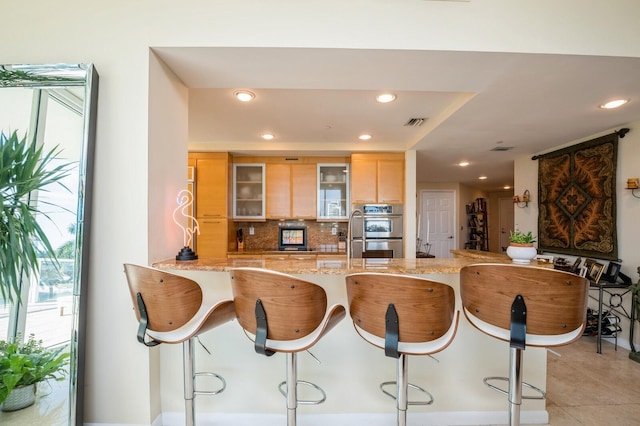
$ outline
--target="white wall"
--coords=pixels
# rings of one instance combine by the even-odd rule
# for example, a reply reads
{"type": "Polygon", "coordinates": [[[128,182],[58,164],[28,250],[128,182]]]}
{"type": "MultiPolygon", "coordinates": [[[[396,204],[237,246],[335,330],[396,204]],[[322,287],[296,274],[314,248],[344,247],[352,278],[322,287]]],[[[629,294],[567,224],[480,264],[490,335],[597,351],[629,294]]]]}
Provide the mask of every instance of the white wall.
{"type": "MultiPolygon", "coordinates": [[[[168,76],[154,82],[162,87],[150,87],[149,75],[160,67],[150,59],[149,48],[155,46],[257,46],[455,50],[560,53],[640,56],[640,44],[628,41],[640,39],[640,26],[636,25],[640,3],[627,0],[506,1],[430,2],[419,0],[376,1],[368,0],[311,0],[304,2],[293,0],[194,0],[187,2],[160,0],[94,2],[67,0],[54,2],[4,0],[0,5],[4,33],[0,57],[1,63],[93,62],[100,75],[94,205],[90,268],[87,367],[85,395],[85,420],[90,423],[149,424],[157,410],[157,396],[149,389],[157,377],[157,351],[150,351],[135,342],[135,323],[122,269],[123,262],[145,263],[175,251],[173,230],[164,229],[166,205],[159,192],[166,187],[171,196],[184,177],[180,172],[165,169],[186,156],[182,134],[185,110],[177,110],[177,121],[164,123],[162,130],[176,136],[175,141],[148,128],[171,107],[150,114],[150,94],[159,89],[177,103],[183,98],[179,86],[168,76]]],[[[631,211],[637,216],[640,203],[620,195],[622,241],[620,246],[626,272],[640,260],[633,253],[638,231],[633,231],[631,211]]],[[[620,169],[620,176],[632,172],[634,165],[630,161],[620,169]]],[[[625,143],[637,137],[631,132],[620,149],[631,150],[625,143]]]]}

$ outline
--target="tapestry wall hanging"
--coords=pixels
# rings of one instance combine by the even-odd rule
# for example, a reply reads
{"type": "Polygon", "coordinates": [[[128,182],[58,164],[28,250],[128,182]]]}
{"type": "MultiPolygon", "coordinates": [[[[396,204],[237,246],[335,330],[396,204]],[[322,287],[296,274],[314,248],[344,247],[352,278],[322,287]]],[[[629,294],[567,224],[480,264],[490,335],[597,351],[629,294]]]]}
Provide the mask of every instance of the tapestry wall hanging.
{"type": "Polygon", "coordinates": [[[618,260],[616,220],[616,171],[618,135],[614,133],[599,138],[539,156],[539,171],[538,176],[539,196],[538,248],[542,250],[557,253],[611,260],[618,260]]]}

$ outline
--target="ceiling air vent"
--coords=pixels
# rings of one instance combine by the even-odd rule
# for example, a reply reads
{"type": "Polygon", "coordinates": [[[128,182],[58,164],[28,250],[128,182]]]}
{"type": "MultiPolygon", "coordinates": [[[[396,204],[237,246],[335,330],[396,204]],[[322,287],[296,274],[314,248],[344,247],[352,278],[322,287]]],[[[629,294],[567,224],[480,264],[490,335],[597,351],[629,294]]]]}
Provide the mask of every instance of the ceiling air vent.
{"type": "Polygon", "coordinates": [[[491,151],[507,151],[513,149],[513,147],[503,146],[497,146],[490,150],[491,151]]]}
{"type": "Polygon", "coordinates": [[[406,126],[417,127],[421,126],[425,121],[426,123],[427,118],[411,118],[403,125],[406,126]]]}

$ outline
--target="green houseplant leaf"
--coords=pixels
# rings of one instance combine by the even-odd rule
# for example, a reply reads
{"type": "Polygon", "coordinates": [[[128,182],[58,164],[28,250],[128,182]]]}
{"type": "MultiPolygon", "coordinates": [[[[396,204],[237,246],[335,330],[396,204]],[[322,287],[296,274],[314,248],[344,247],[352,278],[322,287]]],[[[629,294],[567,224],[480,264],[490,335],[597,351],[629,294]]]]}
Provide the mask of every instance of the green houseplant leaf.
{"type": "Polygon", "coordinates": [[[36,384],[47,379],[62,380],[67,373],[66,367],[70,354],[66,352],[64,347],[53,349],[44,348],[41,341],[35,339],[34,335],[30,335],[26,343],[20,343],[20,337],[10,341],[0,341],[0,405],[15,387],[36,384]]]}
{"type": "Polygon", "coordinates": [[[510,232],[510,242],[518,244],[533,244],[536,240],[531,231],[525,234],[524,232],[517,230],[510,232]]]}
{"type": "Polygon", "coordinates": [[[2,199],[2,209],[0,213],[0,295],[6,301],[20,300],[20,285],[23,275],[28,278],[38,270],[38,253],[56,260],[55,253],[44,231],[37,222],[37,215],[48,216],[31,199],[32,195],[38,191],[46,191],[48,185],[56,183],[62,185],[59,181],[68,175],[70,168],[68,163],[54,166],[54,160],[58,159],[60,151],[57,146],[49,151],[44,151],[43,147],[28,141],[26,135],[20,139],[16,130],[9,135],[0,132],[0,195],[2,199]]]}

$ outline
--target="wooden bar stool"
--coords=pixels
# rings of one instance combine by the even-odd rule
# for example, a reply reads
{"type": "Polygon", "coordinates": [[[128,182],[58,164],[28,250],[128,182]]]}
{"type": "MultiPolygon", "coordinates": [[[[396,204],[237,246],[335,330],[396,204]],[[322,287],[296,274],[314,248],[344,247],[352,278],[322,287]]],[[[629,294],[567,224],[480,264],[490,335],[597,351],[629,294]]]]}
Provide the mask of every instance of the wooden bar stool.
{"type": "Polygon", "coordinates": [[[453,288],[445,284],[421,278],[401,275],[376,273],[357,273],[346,276],[346,282],[350,315],[357,333],[367,342],[385,350],[385,355],[397,359],[397,380],[393,382],[385,382],[380,385],[381,391],[397,401],[397,425],[402,426],[406,425],[406,420],[408,405],[428,405],[433,403],[433,396],[426,390],[408,382],[408,362],[407,355],[430,355],[444,350],[452,341],[456,333],[459,320],[459,312],[455,310],[455,294],[453,288]],[[418,390],[427,395],[428,399],[424,401],[408,401],[408,387],[418,390]],[[396,384],[395,394],[388,392],[384,387],[396,384]]]}
{"type": "Polygon", "coordinates": [[[507,264],[477,264],[464,267],[460,273],[461,295],[464,314],[472,325],[482,332],[490,336],[510,343],[510,362],[509,377],[486,377],[483,382],[490,388],[508,396],[509,404],[509,425],[520,425],[520,407],[523,399],[544,399],[546,392],[522,381],[522,352],[527,345],[537,347],[551,347],[569,344],[580,338],[585,326],[589,283],[587,279],[574,274],[553,269],[507,264]],[[508,390],[498,387],[490,382],[495,380],[508,381],[508,390]],[[529,396],[522,396],[523,385],[539,393],[529,396]]]}
{"type": "Polygon", "coordinates": [[[288,426],[296,426],[296,412],[298,404],[319,404],[325,401],[326,395],[322,389],[315,384],[297,379],[297,353],[308,349],[317,343],[322,336],[346,316],[344,307],[338,304],[328,307],[327,297],[323,288],[317,285],[286,274],[258,268],[237,268],[231,271],[231,281],[236,315],[240,324],[249,338],[254,342],[255,351],[260,354],[270,356],[278,352],[286,353],[286,380],[279,385],[279,389],[286,399],[288,426]],[[316,400],[297,400],[297,383],[310,386],[319,391],[322,397],[316,400]]]}
{"type": "Polygon", "coordinates": [[[172,344],[183,343],[183,371],[186,426],[195,425],[195,396],[202,394],[215,395],[225,390],[227,384],[221,376],[208,372],[195,372],[194,340],[198,335],[235,318],[232,300],[215,300],[204,291],[197,282],[187,278],[152,268],[128,264],[124,264],[125,273],[139,326],[137,336],[139,342],[150,347],[163,343],[172,344]],[[212,376],[221,382],[221,387],[213,391],[195,391],[196,376],[212,376]]]}

